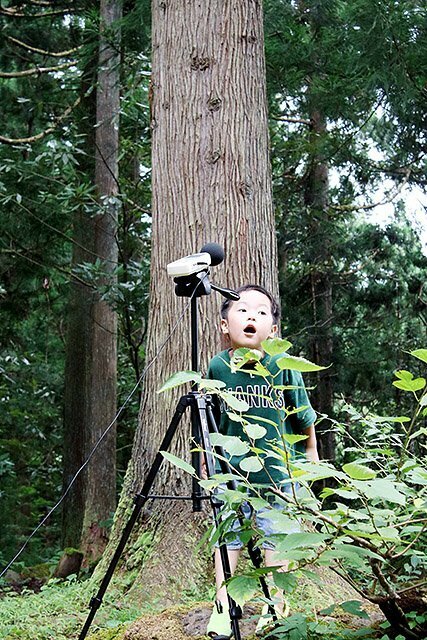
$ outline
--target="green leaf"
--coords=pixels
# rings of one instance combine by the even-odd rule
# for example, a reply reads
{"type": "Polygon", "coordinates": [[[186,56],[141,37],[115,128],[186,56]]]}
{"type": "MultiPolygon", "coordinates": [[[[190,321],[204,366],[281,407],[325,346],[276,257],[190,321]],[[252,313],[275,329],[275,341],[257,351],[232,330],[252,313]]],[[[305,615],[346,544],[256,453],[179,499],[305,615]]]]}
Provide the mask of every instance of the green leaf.
{"type": "Polygon", "coordinates": [[[239,465],[242,470],[246,472],[256,472],[260,471],[263,467],[261,460],[256,456],[249,456],[240,461],[239,465]]]}
{"type": "Polygon", "coordinates": [[[230,363],[231,371],[235,372],[241,369],[243,366],[249,362],[259,362],[262,358],[263,355],[262,352],[256,349],[250,349],[241,347],[235,350],[233,353],[230,363]]]}
{"type": "Polygon", "coordinates": [[[208,379],[201,379],[199,383],[200,388],[210,390],[214,390],[221,389],[225,387],[226,387],[226,383],[220,380],[208,379]]]}
{"type": "Polygon", "coordinates": [[[232,456],[237,456],[246,455],[250,450],[248,443],[243,441],[237,436],[229,436],[218,433],[212,433],[210,436],[211,442],[213,446],[220,446],[232,456]]]}
{"type": "Polygon", "coordinates": [[[353,615],[366,619],[370,618],[368,614],[361,608],[362,604],[359,600],[350,600],[341,603],[340,606],[344,611],[353,615]]]}
{"type": "Polygon", "coordinates": [[[406,370],[398,370],[394,372],[394,373],[397,378],[403,380],[412,380],[413,378],[413,374],[410,372],[406,370]]]}
{"type": "Polygon", "coordinates": [[[376,477],[377,473],[373,470],[363,465],[356,463],[348,463],[342,466],[342,468],[345,473],[353,479],[358,480],[370,480],[376,477]]]}
{"type": "Polygon", "coordinates": [[[243,606],[247,602],[252,599],[258,590],[258,581],[256,578],[248,576],[236,576],[231,579],[227,588],[229,594],[236,602],[239,606],[243,606]]]}
{"type": "Polygon", "coordinates": [[[282,435],[282,436],[285,441],[286,442],[291,445],[305,440],[309,437],[306,435],[290,434],[286,433],[282,435]]]}
{"type": "Polygon", "coordinates": [[[424,362],[427,363],[427,349],[416,349],[418,350],[411,351],[410,354],[415,357],[424,362]]]}
{"type": "Polygon", "coordinates": [[[295,590],[297,583],[297,578],[293,572],[278,571],[273,569],[273,579],[276,586],[280,589],[284,591],[288,594],[295,590]]]}
{"type": "Polygon", "coordinates": [[[230,392],[222,392],[222,397],[230,408],[238,412],[247,412],[249,409],[249,404],[245,401],[238,398],[230,392]]]}
{"type": "Polygon", "coordinates": [[[406,496],[396,488],[396,483],[390,480],[384,478],[371,481],[360,482],[357,480],[353,480],[353,485],[363,493],[367,497],[371,499],[380,499],[383,501],[395,503],[402,505],[406,505],[406,496]]]}
{"type": "Polygon", "coordinates": [[[342,498],[347,499],[360,499],[360,494],[356,492],[349,489],[339,489],[325,488],[321,493],[321,497],[324,498],[328,497],[331,495],[337,495],[342,498]]]}
{"type": "Polygon", "coordinates": [[[424,388],[426,384],[425,378],[416,378],[411,380],[407,379],[394,380],[392,384],[396,387],[402,390],[407,391],[414,392],[420,390],[424,388]]]}
{"type": "Polygon", "coordinates": [[[259,362],[258,361],[255,365],[255,373],[265,378],[271,376],[271,375],[270,371],[259,362]]]}
{"type": "Polygon", "coordinates": [[[304,532],[299,533],[291,533],[287,535],[285,539],[280,542],[280,550],[286,550],[302,548],[312,548],[321,545],[326,540],[328,536],[324,534],[318,533],[304,532]]]}
{"type": "Polygon", "coordinates": [[[288,355],[281,358],[277,361],[277,366],[282,370],[287,369],[302,372],[312,372],[326,369],[329,367],[317,365],[309,361],[302,357],[297,357],[288,355]]]}
{"type": "Polygon", "coordinates": [[[196,477],[196,472],[193,466],[167,451],[161,451],[162,456],[177,467],[185,471],[191,475],[196,477]]]}
{"type": "Polygon", "coordinates": [[[244,430],[248,436],[250,438],[254,440],[261,438],[267,433],[267,429],[259,424],[248,423],[244,425],[244,430]]]}
{"type": "Polygon", "coordinates": [[[364,558],[372,558],[381,559],[381,556],[368,549],[354,545],[338,542],[334,543],[334,547],[327,550],[322,554],[322,557],[332,561],[338,559],[347,559],[362,567],[364,558]]]}
{"type": "Polygon", "coordinates": [[[411,418],[407,416],[373,416],[369,415],[368,418],[376,423],[380,424],[383,423],[403,423],[408,422],[412,419],[411,418]]]}
{"type": "Polygon", "coordinates": [[[198,385],[202,379],[200,373],[188,370],[175,373],[162,385],[158,392],[159,393],[169,390],[186,383],[190,382],[194,382],[198,385]]]}
{"type": "Polygon", "coordinates": [[[268,339],[262,342],[261,345],[264,350],[268,355],[273,356],[278,355],[287,351],[293,346],[289,341],[279,338],[271,338],[273,339],[268,339]]]}
{"type": "Polygon", "coordinates": [[[389,526],[391,527],[382,527],[378,528],[378,533],[381,539],[389,541],[398,542],[400,541],[400,538],[398,530],[393,527],[389,526]]]}

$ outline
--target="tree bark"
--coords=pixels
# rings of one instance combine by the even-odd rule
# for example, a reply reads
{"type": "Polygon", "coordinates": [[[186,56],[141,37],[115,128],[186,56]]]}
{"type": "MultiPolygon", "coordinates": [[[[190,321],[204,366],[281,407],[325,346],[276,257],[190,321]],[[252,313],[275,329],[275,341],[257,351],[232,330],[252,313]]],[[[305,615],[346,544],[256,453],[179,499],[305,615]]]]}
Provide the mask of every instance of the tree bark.
{"type": "MultiPolygon", "coordinates": [[[[310,276],[313,323],[313,332],[310,343],[312,360],[318,364],[327,365],[332,363],[333,350],[332,329],[332,282],[330,276],[331,249],[329,234],[328,198],[329,186],[329,169],[321,148],[326,131],[325,119],[319,111],[312,107],[310,111],[312,125],[311,130],[311,144],[313,151],[305,188],[305,203],[309,218],[310,240],[312,246],[310,276]]],[[[328,416],[333,416],[333,388],[330,368],[316,374],[316,386],[311,394],[313,403],[317,411],[328,416]]],[[[321,459],[335,460],[335,443],[334,436],[327,421],[322,421],[319,426],[318,448],[321,459]]]]}
{"type": "MultiPolygon", "coordinates": [[[[310,357],[314,362],[324,365],[332,364],[333,349],[332,330],[332,310],[333,295],[331,274],[331,222],[329,214],[329,168],[325,148],[325,142],[327,131],[325,115],[322,108],[321,96],[316,95],[316,84],[309,77],[307,95],[307,110],[311,124],[309,138],[311,152],[305,184],[304,200],[310,235],[308,239],[310,246],[310,279],[313,322],[314,327],[310,345],[311,349],[310,357]]],[[[300,0],[299,7],[302,18],[308,20],[313,41],[312,68],[313,79],[322,76],[322,58],[316,46],[320,38],[323,27],[327,22],[325,7],[320,4],[300,0]]],[[[333,415],[333,392],[331,370],[327,369],[316,374],[316,386],[312,394],[312,401],[317,411],[328,416],[333,415]]],[[[335,440],[328,421],[322,421],[318,429],[318,446],[320,458],[324,460],[335,460],[335,440]]]]}
{"type": "MultiPolygon", "coordinates": [[[[152,164],[153,210],[151,278],[147,363],[158,357],[145,377],[144,391],[132,457],[121,498],[115,532],[116,538],[123,525],[123,517],[132,493],[139,490],[173,413],[179,392],[159,396],[156,391],[173,372],[190,368],[190,312],[180,317],[189,300],[175,296],[173,280],[166,275],[166,264],[180,257],[197,252],[206,242],[214,241],[224,246],[226,258],[224,264],[211,270],[212,281],[231,287],[250,282],[259,283],[278,294],[275,226],[272,206],[266,99],[262,2],[255,0],[197,2],[173,0],[153,3],[152,138],[152,164]]],[[[191,572],[195,536],[191,532],[194,519],[189,509],[162,500],[151,508],[165,536],[169,534],[174,538],[163,543],[161,567],[174,566],[174,573],[191,572]]],[[[200,299],[199,331],[202,367],[205,371],[208,359],[219,350],[219,294],[200,299]]],[[[189,477],[165,462],[159,472],[156,493],[190,493],[189,477]]],[[[181,424],[171,449],[178,456],[189,459],[190,431],[187,420],[181,424]]],[[[162,576],[161,568],[154,573],[157,589],[162,576]]],[[[145,587],[150,583],[147,571],[143,574],[145,587]]]]}
{"type": "MultiPolygon", "coordinates": [[[[93,147],[95,157],[94,178],[99,200],[99,213],[92,218],[80,216],[80,224],[85,227],[76,232],[83,235],[88,252],[82,252],[78,247],[74,262],[99,260],[103,272],[98,280],[96,290],[75,284],[71,310],[75,315],[69,327],[67,358],[65,425],[68,442],[77,447],[78,451],[67,453],[74,458],[73,465],[67,464],[66,483],[93,450],[108,426],[112,424],[116,410],[117,358],[117,319],[115,309],[100,296],[99,287],[112,286],[116,280],[117,254],[116,232],[119,207],[118,196],[118,142],[120,97],[119,52],[120,32],[118,26],[121,15],[121,0],[100,0],[101,26],[97,77],[95,138],[93,147]]],[[[100,443],[85,470],[79,485],[80,498],[76,513],[65,512],[63,541],[67,546],[79,544],[85,556],[85,563],[99,558],[107,543],[106,522],[114,511],[116,503],[115,430],[114,424],[100,443]],[[71,524],[73,516],[78,524],[71,524]]]]}

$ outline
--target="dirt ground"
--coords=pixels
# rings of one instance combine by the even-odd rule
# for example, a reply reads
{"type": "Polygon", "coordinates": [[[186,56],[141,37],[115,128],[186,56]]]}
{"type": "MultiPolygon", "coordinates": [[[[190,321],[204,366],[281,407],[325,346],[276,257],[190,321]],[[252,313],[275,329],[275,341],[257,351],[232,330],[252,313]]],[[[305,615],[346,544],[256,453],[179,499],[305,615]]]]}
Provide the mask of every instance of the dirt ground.
{"type": "MultiPolygon", "coordinates": [[[[212,608],[211,603],[200,603],[189,610],[177,607],[167,609],[157,614],[146,615],[127,626],[125,630],[118,631],[99,632],[90,636],[90,640],[207,640],[206,629],[212,608]]],[[[254,640],[259,637],[254,634],[260,611],[259,605],[245,605],[242,618],[239,622],[241,638],[245,640],[254,640]]],[[[353,616],[340,616],[340,621],[356,629],[376,622],[380,622],[383,618],[376,608],[369,610],[370,619],[366,620],[353,616]]]]}
{"type": "MultiPolygon", "coordinates": [[[[145,616],[128,627],[123,636],[123,640],[196,640],[206,637],[206,629],[211,611],[211,605],[205,604],[186,612],[172,609],[164,611],[157,616],[145,616]]],[[[242,638],[248,638],[254,634],[257,621],[257,609],[253,607],[245,607],[242,620],[239,622],[242,638]]]]}

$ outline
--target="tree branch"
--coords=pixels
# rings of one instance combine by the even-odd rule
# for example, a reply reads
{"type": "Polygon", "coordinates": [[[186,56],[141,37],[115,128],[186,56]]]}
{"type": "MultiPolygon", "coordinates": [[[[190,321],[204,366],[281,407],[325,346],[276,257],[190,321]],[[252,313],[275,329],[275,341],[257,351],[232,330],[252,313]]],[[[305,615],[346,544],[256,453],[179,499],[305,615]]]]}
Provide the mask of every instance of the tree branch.
{"type": "Polygon", "coordinates": [[[44,73],[59,71],[63,69],[69,68],[76,65],[76,61],[75,60],[51,67],[37,67],[32,69],[28,69],[23,71],[10,72],[6,72],[0,71],[0,78],[17,78],[26,77],[34,75],[40,75],[44,73]]]}
{"type": "MultiPolygon", "coordinates": [[[[64,9],[48,11],[39,13],[23,13],[18,11],[18,9],[10,7],[0,7],[0,14],[5,16],[15,18],[15,17],[22,18],[42,18],[49,17],[62,16],[65,14],[75,13],[78,9],[69,7],[64,9]]],[[[36,3],[41,6],[41,3],[36,3]]]]}
{"type": "Polygon", "coordinates": [[[394,191],[390,191],[384,200],[379,202],[368,205],[330,205],[330,209],[337,211],[347,211],[351,212],[354,211],[367,210],[371,210],[377,207],[393,202],[403,189],[407,183],[410,177],[411,173],[411,169],[407,169],[405,172],[405,178],[398,186],[394,191]]]}
{"type": "Polygon", "coordinates": [[[306,119],[300,118],[296,118],[284,116],[270,116],[271,119],[276,121],[280,121],[292,123],[303,124],[309,126],[311,126],[311,121],[306,119]]]}
{"type": "Polygon", "coordinates": [[[52,57],[59,57],[57,58],[67,57],[75,53],[81,49],[81,46],[71,49],[58,52],[54,52],[41,49],[32,46],[11,36],[6,36],[7,40],[24,49],[30,52],[52,57]]]}
{"type": "Polygon", "coordinates": [[[37,141],[42,139],[54,131],[60,123],[64,121],[73,110],[81,101],[81,97],[78,97],[72,105],[66,109],[64,113],[60,116],[54,120],[54,125],[36,135],[30,137],[24,138],[8,138],[0,135],[0,143],[12,145],[19,144],[31,144],[37,141]]]}

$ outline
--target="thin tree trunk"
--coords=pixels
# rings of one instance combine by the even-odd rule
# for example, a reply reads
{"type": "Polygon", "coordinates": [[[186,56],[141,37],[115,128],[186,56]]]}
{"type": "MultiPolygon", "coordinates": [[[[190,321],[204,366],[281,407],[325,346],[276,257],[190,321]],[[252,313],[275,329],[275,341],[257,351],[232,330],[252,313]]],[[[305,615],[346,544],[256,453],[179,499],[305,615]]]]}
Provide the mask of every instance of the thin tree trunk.
{"type": "MultiPolygon", "coordinates": [[[[79,466],[85,460],[113,420],[116,410],[117,346],[117,314],[109,303],[101,299],[100,292],[75,284],[74,312],[81,322],[80,326],[74,319],[70,325],[66,390],[66,432],[79,432],[78,455],[82,457],[79,466]],[[77,344],[80,352],[79,366],[74,361],[74,349],[77,344]]],[[[98,279],[97,286],[114,285],[116,279],[117,253],[116,235],[118,211],[118,125],[120,92],[118,47],[120,34],[118,23],[121,16],[121,0],[101,0],[100,7],[101,25],[96,100],[95,167],[95,183],[99,200],[100,213],[94,217],[79,221],[84,225],[85,246],[92,248],[87,257],[91,263],[96,258],[101,262],[104,274],[98,279]]],[[[107,541],[105,521],[110,518],[115,508],[116,479],[115,456],[115,425],[102,441],[85,470],[84,481],[80,486],[82,512],[74,515],[81,524],[79,541],[87,562],[100,556],[107,541]]],[[[64,532],[64,539],[75,544],[76,527],[73,527],[73,539],[69,540],[68,531],[64,532]]],[[[68,522],[72,516],[68,513],[68,522]]]]}
{"type": "MultiPolygon", "coordinates": [[[[314,362],[324,365],[332,364],[333,349],[332,330],[332,284],[328,267],[331,260],[331,245],[329,235],[328,199],[329,185],[329,169],[321,148],[326,129],[325,121],[321,113],[313,107],[310,114],[312,125],[311,137],[314,150],[305,188],[305,203],[309,217],[310,239],[312,248],[311,255],[311,296],[314,329],[311,340],[311,358],[314,362]]],[[[318,412],[332,417],[333,411],[333,392],[331,370],[327,368],[316,375],[316,387],[311,393],[313,404],[318,412]]],[[[335,459],[335,440],[328,421],[322,421],[319,426],[318,448],[321,459],[330,460],[335,459]]]]}

